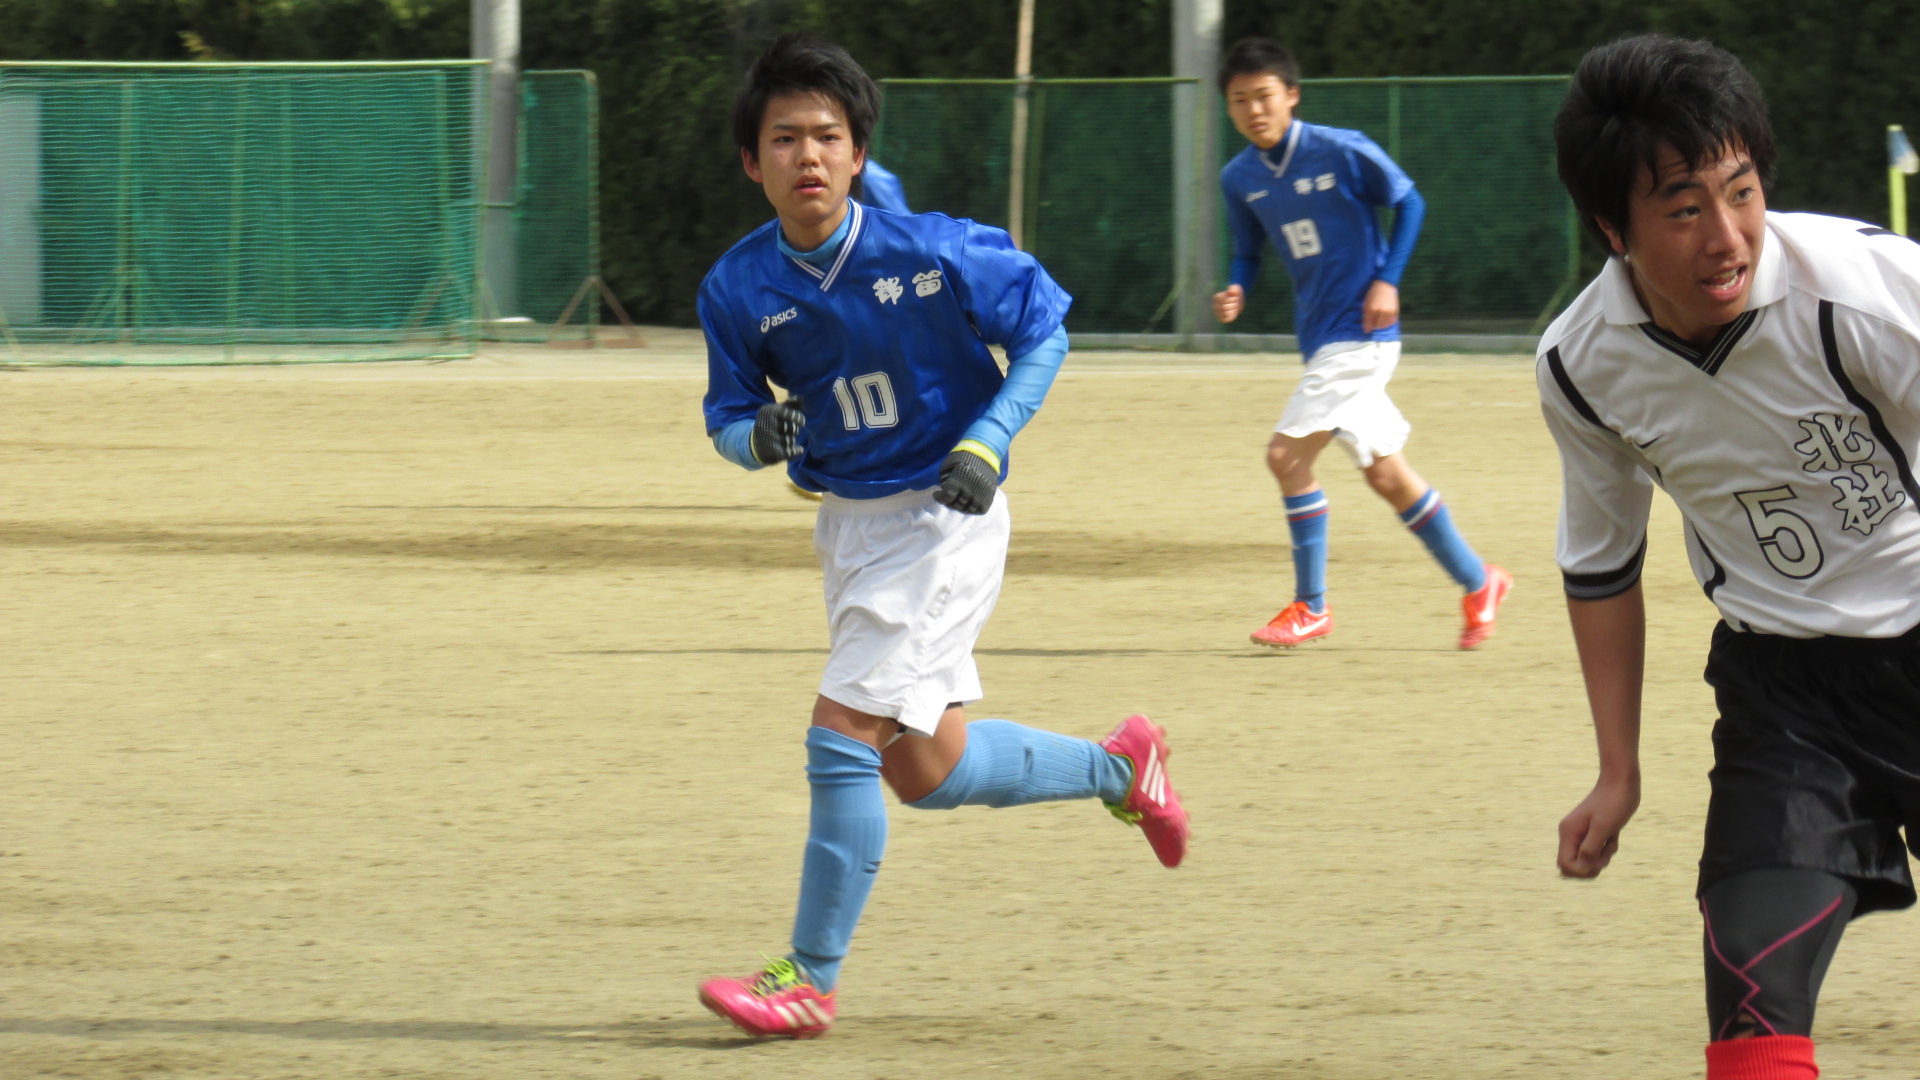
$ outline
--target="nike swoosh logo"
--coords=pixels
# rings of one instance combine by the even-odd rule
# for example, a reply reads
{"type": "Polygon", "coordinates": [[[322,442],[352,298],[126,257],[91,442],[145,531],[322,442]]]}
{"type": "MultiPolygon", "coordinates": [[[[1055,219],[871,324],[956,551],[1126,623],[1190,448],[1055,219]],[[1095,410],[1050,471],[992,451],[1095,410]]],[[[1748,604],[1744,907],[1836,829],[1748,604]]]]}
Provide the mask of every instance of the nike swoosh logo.
{"type": "Polygon", "coordinates": [[[1317,620],[1312,622],[1305,622],[1301,624],[1300,629],[1303,634],[1309,632],[1319,629],[1328,623],[1329,619],[1323,616],[1317,620]]]}
{"type": "Polygon", "coordinates": [[[1658,435],[1644,443],[1634,443],[1638,448],[1644,451],[1665,437],[1665,434],[1658,435]]]}
{"type": "Polygon", "coordinates": [[[1478,622],[1484,623],[1492,621],[1496,615],[1497,609],[1496,597],[1493,591],[1489,590],[1488,596],[1477,615],[1478,622]]]}

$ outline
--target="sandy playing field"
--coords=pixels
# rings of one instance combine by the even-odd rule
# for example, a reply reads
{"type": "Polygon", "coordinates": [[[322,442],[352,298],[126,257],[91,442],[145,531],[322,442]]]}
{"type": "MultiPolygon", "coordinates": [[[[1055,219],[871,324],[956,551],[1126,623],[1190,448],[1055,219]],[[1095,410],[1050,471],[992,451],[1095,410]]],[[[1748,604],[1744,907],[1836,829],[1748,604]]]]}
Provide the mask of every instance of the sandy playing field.
{"type": "MultiPolygon", "coordinates": [[[[1167,725],[1196,846],[1174,873],[1094,803],[894,815],[886,863],[844,973],[840,1026],[819,1042],[748,1043],[696,1004],[697,979],[745,972],[786,948],[807,809],[801,739],[826,645],[808,502],[715,456],[701,432],[704,367],[693,335],[658,331],[647,351],[564,353],[523,349],[456,363],[282,369],[0,370],[0,1077],[471,1080],[722,1078],[1388,1080],[1491,1077],[1644,1080],[1698,1076],[1704,1038],[1692,873],[1706,796],[1711,698],[1698,676],[1714,614],[1687,572],[1672,507],[1660,499],[1647,575],[1652,621],[1643,808],[1611,870],[1595,883],[1561,881],[1552,867],[1557,820],[1591,785],[1594,754],[1551,551],[1559,471],[1523,358],[1410,357],[1395,384],[1417,434],[1408,456],[1444,493],[1470,541],[1519,580],[1497,637],[1479,654],[1455,652],[1456,590],[1335,451],[1328,459],[1336,636],[1289,655],[1255,651],[1245,637],[1288,598],[1284,519],[1261,450],[1299,368],[1295,357],[1077,353],[1016,450],[1008,583],[978,652],[988,697],[971,711],[1094,736],[1135,710],[1167,725]]],[[[1829,977],[1817,1031],[1829,1080],[1920,1076],[1920,917],[1894,913],[1855,924],[1829,977]]]]}

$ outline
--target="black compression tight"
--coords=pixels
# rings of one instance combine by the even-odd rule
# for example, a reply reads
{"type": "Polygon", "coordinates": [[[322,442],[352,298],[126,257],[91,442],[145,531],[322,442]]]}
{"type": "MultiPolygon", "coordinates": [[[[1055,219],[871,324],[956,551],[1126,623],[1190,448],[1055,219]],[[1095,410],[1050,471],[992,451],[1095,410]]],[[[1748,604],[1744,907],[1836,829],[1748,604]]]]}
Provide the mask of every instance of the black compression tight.
{"type": "Polygon", "coordinates": [[[1700,899],[1705,926],[1706,993],[1711,1041],[1770,1035],[1810,1036],[1819,988],[1858,898],[1855,889],[1843,879],[1820,871],[1792,868],[1773,868],[1743,872],[1714,884],[1700,899]]]}

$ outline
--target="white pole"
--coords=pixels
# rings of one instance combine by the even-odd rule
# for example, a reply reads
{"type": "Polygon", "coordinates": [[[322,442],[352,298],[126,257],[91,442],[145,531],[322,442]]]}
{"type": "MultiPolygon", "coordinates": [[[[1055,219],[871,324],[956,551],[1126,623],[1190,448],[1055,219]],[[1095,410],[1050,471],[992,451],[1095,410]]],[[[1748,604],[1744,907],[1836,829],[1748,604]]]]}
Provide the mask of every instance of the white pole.
{"type": "Polygon", "coordinates": [[[1015,247],[1024,249],[1024,190],[1026,183],[1026,159],[1031,73],[1031,57],[1035,0],[1021,0],[1018,23],[1015,77],[1018,81],[1013,104],[1009,204],[1010,234],[1015,247]]]}
{"type": "Polygon", "coordinates": [[[471,36],[473,57],[492,61],[488,80],[489,126],[484,134],[488,166],[483,189],[484,210],[481,243],[482,279],[500,317],[518,315],[513,208],[517,195],[518,82],[520,47],[520,0],[471,0],[471,36]]]}
{"type": "Polygon", "coordinates": [[[1176,279],[1181,283],[1181,295],[1175,306],[1177,331],[1197,349],[1208,349],[1218,328],[1212,322],[1210,299],[1218,272],[1219,220],[1217,170],[1219,163],[1219,110],[1215,79],[1220,59],[1224,0],[1173,0],[1173,76],[1199,78],[1198,85],[1180,85],[1173,93],[1175,262],[1176,279]]]}

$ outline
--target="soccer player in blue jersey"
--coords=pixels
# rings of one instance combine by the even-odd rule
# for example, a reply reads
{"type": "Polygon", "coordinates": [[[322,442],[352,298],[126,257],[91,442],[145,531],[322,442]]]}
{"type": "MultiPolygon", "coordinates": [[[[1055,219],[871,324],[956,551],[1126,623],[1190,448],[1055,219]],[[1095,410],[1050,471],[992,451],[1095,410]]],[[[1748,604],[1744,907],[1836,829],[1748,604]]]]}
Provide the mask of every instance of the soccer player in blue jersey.
{"type": "Polygon", "coordinates": [[[1165,733],[1142,716],[1129,717],[1100,742],[1058,735],[1002,720],[967,721],[963,704],[982,696],[971,649],[1000,591],[1010,520],[1004,492],[1011,441],[1041,403],[1067,350],[1063,320],[1071,298],[1000,230],[940,215],[896,216],[852,201],[878,109],[876,85],[841,48],[788,36],[757,58],[735,103],[732,125],[745,171],[764,191],[778,216],[722,255],[700,287],[698,309],[710,350],[705,424],[720,454],[749,470],[782,461],[794,483],[824,493],[814,536],[824,575],[831,649],[805,739],[812,806],[790,953],[751,976],[706,981],[699,994],[707,1008],[754,1036],[815,1037],[834,1022],[839,969],[881,861],[888,827],[882,780],[909,807],[932,809],[1098,797],[1123,820],[1140,825],[1161,863],[1177,866],[1187,846],[1187,817],[1167,779],[1165,733]],[[1003,345],[1010,360],[1004,377],[988,344],[1003,345]]]}
{"type": "Polygon", "coordinates": [[[1325,596],[1329,499],[1312,470],[1320,452],[1335,438],[1350,452],[1370,487],[1387,501],[1464,591],[1460,649],[1475,649],[1492,634],[1497,610],[1513,584],[1507,571],[1481,561],[1456,529],[1441,496],[1410,467],[1402,452],[1411,428],[1385,392],[1399,355],[1399,284],[1424,217],[1424,202],[1406,173],[1363,133],[1301,122],[1292,114],[1300,99],[1298,67],[1289,51],[1270,40],[1255,38],[1237,42],[1223,62],[1218,79],[1234,126],[1250,143],[1220,173],[1233,247],[1229,286],[1212,298],[1216,318],[1227,324],[1239,317],[1269,240],[1281,254],[1295,286],[1297,338],[1307,367],[1273,434],[1266,459],[1282,491],[1292,541],[1295,600],[1251,637],[1259,645],[1287,649],[1331,632],[1333,618],[1325,596]],[[1383,240],[1376,217],[1378,207],[1393,210],[1392,232],[1383,240]]]}

